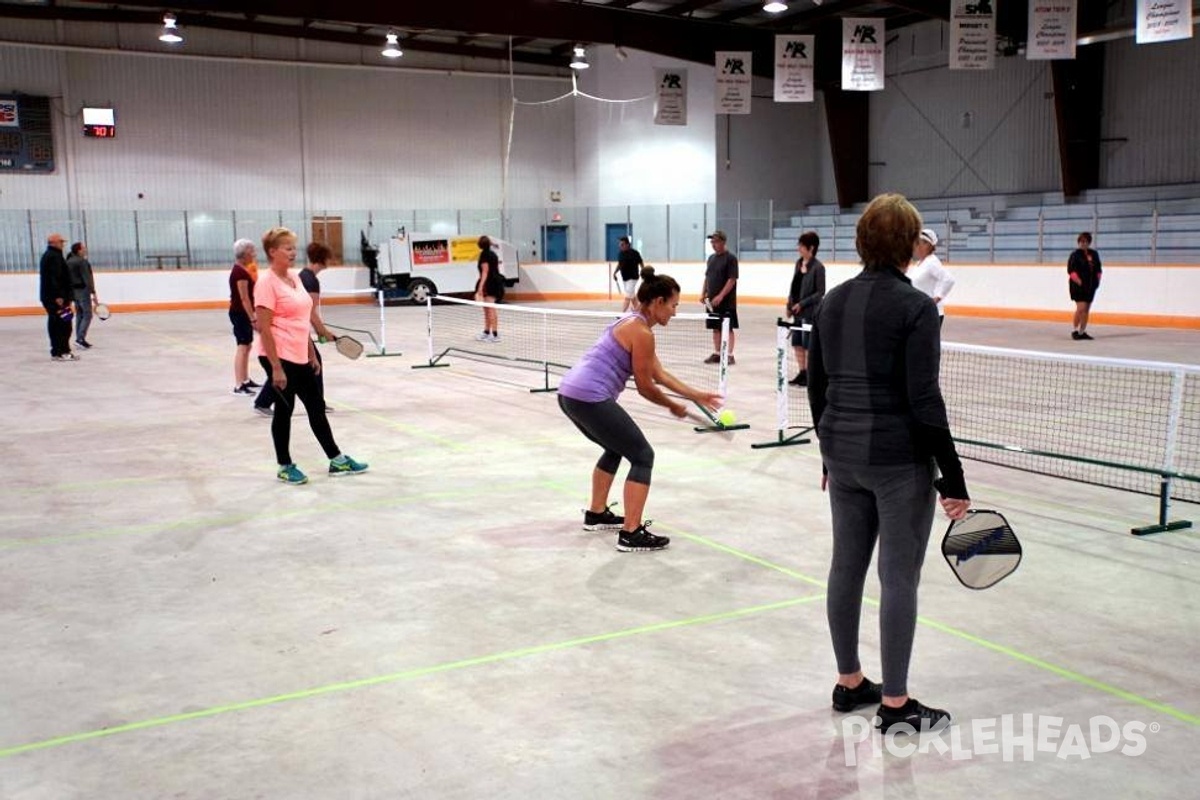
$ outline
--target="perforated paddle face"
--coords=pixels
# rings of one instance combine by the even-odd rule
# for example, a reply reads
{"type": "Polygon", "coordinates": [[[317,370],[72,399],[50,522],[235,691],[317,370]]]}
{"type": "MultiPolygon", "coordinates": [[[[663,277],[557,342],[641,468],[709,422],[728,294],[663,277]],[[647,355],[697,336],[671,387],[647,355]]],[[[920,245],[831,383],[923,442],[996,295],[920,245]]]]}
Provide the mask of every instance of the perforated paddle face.
{"type": "Polygon", "coordinates": [[[101,303],[95,307],[95,316],[101,321],[109,319],[111,315],[109,307],[105,304],[101,303]]]}
{"type": "Polygon", "coordinates": [[[985,589],[993,586],[1016,570],[1022,560],[1022,547],[1006,519],[999,512],[988,510],[969,511],[965,518],[951,523],[942,541],[942,552],[952,570],[963,585],[973,589],[985,589]]]}
{"type": "Polygon", "coordinates": [[[339,336],[335,342],[335,346],[339,353],[348,358],[353,359],[359,358],[364,353],[364,347],[359,341],[348,336],[339,336]]]}

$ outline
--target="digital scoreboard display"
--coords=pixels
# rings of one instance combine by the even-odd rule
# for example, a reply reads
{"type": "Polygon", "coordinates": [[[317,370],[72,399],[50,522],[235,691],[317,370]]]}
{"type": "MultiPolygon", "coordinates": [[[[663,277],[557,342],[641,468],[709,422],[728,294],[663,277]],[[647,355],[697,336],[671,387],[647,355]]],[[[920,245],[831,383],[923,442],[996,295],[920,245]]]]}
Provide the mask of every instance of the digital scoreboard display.
{"type": "Polygon", "coordinates": [[[46,97],[15,94],[11,95],[0,95],[0,173],[20,172],[25,173],[53,173],[55,168],[50,100],[46,97]]]}
{"type": "Polygon", "coordinates": [[[85,137],[102,138],[115,138],[116,134],[115,115],[114,109],[108,108],[84,107],[82,111],[83,123],[83,133],[85,137]]]}

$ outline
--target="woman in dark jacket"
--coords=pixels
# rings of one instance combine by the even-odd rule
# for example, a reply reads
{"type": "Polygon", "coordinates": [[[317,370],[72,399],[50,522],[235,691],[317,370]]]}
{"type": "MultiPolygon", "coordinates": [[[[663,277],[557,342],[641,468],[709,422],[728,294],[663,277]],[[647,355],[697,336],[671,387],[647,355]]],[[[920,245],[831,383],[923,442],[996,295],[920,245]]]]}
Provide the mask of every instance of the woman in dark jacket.
{"type": "Polygon", "coordinates": [[[1092,238],[1090,232],[1082,232],[1077,239],[1078,249],[1073,252],[1069,258],[1068,265],[1070,298],[1077,303],[1073,321],[1072,340],[1093,340],[1086,332],[1090,308],[1101,280],[1102,266],[1098,252],[1091,248],[1092,238]]]}
{"type": "Polygon", "coordinates": [[[961,519],[970,506],[962,468],[954,447],[939,386],[940,330],[937,308],[931,298],[912,286],[904,274],[923,223],[916,209],[901,195],[885,194],[873,199],[857,225],[856,246],[865,267],[859,275],[828,292],[817,313],[810,343],[808,394],[827,478],[833,529],[833,553],[827,593],[827,614],[839,676],[832,695],[834,709],[843,712],[879,702],[879,729],[941,729],[950,723],[949,713],[923,705],[908,695],[907,675],[916,627],[918,583],[939,493],[947,517],[961,519]],[[881,584],[880,629],[883,686],[865,679],[859,659],[858,642],[863,589],[876,541],[879,547],[878,570],[881,584]]]}
{"type": "MultiPolygon", "coordinates": [[[[796,262],[788,299],[788,314],[793,317],[793,324],[797,327],[803,324],[811,324],[825,294],[825,267],[816,257],[820,241],[818,234],[813,231],[807,231],[799,237],[798,245],[800,257],[796,262]]],[[[807,351],[810,333],[806,331],[794,330],[791,338],[799,370],[797,375],[788,383],[798,386],[807,386],[807,351]]]]}

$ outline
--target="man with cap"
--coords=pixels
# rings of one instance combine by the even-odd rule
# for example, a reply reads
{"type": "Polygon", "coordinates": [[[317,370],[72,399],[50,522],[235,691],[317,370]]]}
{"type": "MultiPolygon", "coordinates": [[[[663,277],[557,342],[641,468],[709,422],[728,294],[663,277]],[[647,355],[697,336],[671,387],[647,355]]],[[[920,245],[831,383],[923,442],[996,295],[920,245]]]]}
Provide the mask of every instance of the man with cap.
{"type": "Polygon", "coordinates": [[[914,263],[907,272],[907,276],[914,287],[931,297],[936,304],[939,316],[939,326],[944,322],[944,300],[955,285],[955,279],[944,267],[935,252],[939,240],[937,235],[932,229],[926,228],[921,230],[914,248],[914,263]]]}
{"type": "Polygon", "coordinates": [[[47,237],[47,248],[40,261],[40,301],[48,316],[47,328],[51,346],[51,358],[57,361],[78,361],[78,357],[71,352],[70,343],[72,320],[71,302],[73,293],[69,271],[63,252],[65,240],[61,234],[53,233],[47,237]]]}
{"type": "Polygon", "coordinates": [[[701,302],[711,307],[711,314],[705,326],[713,331],[713,353],[705,359],[705,363],[719,363],[722,318],[730,318],[730,332],[728,346],[728,365],[736,364],[734,356],[735,332],[738,327],[736,287],[739,267],[737,257],[726,249],[727,236],[722,230],[716,230],[708,236],[714,252],[707,260],[705,281],[701,294],[701,302]]]}

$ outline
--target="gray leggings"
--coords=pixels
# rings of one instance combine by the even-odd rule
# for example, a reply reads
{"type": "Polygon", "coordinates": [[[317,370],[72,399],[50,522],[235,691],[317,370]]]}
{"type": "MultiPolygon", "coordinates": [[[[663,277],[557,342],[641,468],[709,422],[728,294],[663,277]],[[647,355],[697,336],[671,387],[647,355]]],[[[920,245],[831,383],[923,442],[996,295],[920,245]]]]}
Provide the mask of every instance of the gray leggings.
{"type": "Polygon", "coordinates": [[[918,583],[935,510],[934,470],[932,462],[918,464],[864,466],[844,464],[826,458],[833,529],[833,554],[827,593],[827,615],[839,674],[852,674],[861,668],[858,650],[863,587],[877,539],[879,543],[878,571],[881,584],[880,633],[884,696],[901,696],[907,694],[907,675],[916,627],[918,583]]]}
{"type": "Polygon", "coordinates": [[[584,402],[558,395],[558,403],[565,414],[587,438],[602,447],[604,451],[596,465],[598,469],[609,474],[616,474],[622,456],[630,462],[630,469],[626,480],[649,485],[654,461],[654,451],[637,425],[623,408],[614,400],[598,402],[584,402]]]}

